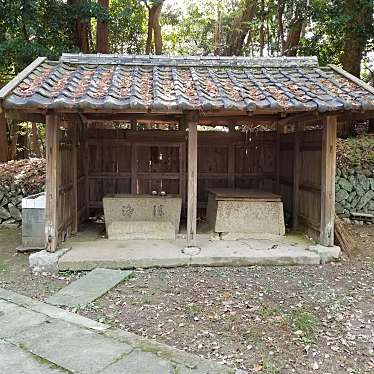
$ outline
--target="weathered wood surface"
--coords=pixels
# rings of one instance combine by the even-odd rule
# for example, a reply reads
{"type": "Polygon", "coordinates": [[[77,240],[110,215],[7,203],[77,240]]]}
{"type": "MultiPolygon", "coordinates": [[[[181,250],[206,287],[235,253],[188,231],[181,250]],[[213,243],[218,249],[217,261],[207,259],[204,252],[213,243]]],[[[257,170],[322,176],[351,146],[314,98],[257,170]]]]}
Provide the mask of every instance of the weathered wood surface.
{"type": "MultiPolygon", "coordinates": [[[[188,146],[187,141],[188,131],[140,131],[91,128],[87,130],[87,150],[79,154],[87,158],[87,179],[88,183],[87,198],[91,214],[102,211],[102,199],[105,194],[149,193],[153,190],[160,190],[162,181],[162,188],[168,193],[181,195],[183,199],[183,215],[186,215],[187,199],[187,158],[188,146]],[[160,153],[164,154],[162,162],[155,162],[160,153]],[[153,162],[149,169],[149,161],[153,162]]],[[[282,134],[279,129],[279,135],[274,131],[257,133],[229,132],[199,132],[197,142],[198,172],[197,176],[198,216],[204,215],[208,198],[208,189],[215,188],[254,189],[281,194],[286,211],[292,214],[293,206],[294,150],[293,141],[294,133],[282,134]],[[277,148],[280,155],[277,159],[277,148]],[[279,179],[279,189],[276,188],[279,179]]],[[[321,213],[321,154],[322,130],[300,132],[299,158],[300,170],[299,180],[298,217],[300,225],[308,227],[314,236],[319,236],[321,213]]],[[[84,184],[80,178],[79,207],[84,210],[85,203],[81,201],[84,184]]],[[[82,166],[86,164],[81,160],[82,166]]]]}
{"type": "Polygon", "coordinates": [[[47,115],[46,120],[46,150],[47,170],[46,193],[46,236],[47,250],[52,252],[56,251],[59,241],[58,232],[59,223],[58,219],[59,199],[60,172],[59,174],[60,164],[59,139],[58,124],[58,118],[56,114],[52,113],[47,115]]]}
{"type": "MultiPolygon", "coordinates": [[[[102,206],[102,197],[106,194],[117,193],[149,193],[153,190],[160,191],[162,178],[162,188],[168,193],[178,194],[182,196],[185,209],[187,198],[187,131],[142,131],[95,129],[88,129],[88,149],[86,153],[88,158],[89,204],[92,211],[102,206]],[[161,152],[163,156],[163,161],[157,159],[161,152]],[[149,161],[153,161],[150,168],[149,161]]],[[[248,134],[236,132],[211,132],[199,132],[197,153],[198,161],[198,206],[205,210],[208,196],[208,189],[212,187],[251,188],[273,191],[275,164],[274,146],[275,134],[271,132],[260,134],[248,134]]]]}
{"type": "Polygon", "coordinates": [[[339,217],[335,215],[335,235],[336,241],[337,243],[345,254],[349,257],[351,257],[353,253],[356,248],[356,244],[354,241],[352,236],[344,225],[342,221],[339,217]]]}
{"type": "Polygon", "coordinates": [[[197,124],[191,120],[188,124],[188,186],[187,193],[188,191],[187,203],[187,240],[188,244],[192,244],[196,237],[197,223],[197,175],[198,171],[197,148],[197,124]]]}
{"type": "MultiPolygon", "coordinates": [[[[308,233],[316,239],[319,238],[321,207],[320,201],[321,191],[321,154],[322,132],[318,130],[300,132],[299,147],[299,159],[298,163],[299,173],[298,202],[298,224],[309,229],[308,233]]],[[[293,214],[293,206],[295,202],[293,198],[294,182],[295,175],[294,170],[295,163],[294,156],[294,141],[295,137],[293,132],[280,135],[280,155],[279,159],[280,163],[279,180],[279,193],[282,197],[285,209],[289,214],[293,214]]]]}
{"type": "Polygon", "coordinates": [[[327,246],[334,246],[334,229],[335,207],[335,183],[336,161],[336,140],[337,120],[336,116],[328,116],[324,124],[322,143],[321,194],[321,211],[320,234],[320,244],[327,246]]]}

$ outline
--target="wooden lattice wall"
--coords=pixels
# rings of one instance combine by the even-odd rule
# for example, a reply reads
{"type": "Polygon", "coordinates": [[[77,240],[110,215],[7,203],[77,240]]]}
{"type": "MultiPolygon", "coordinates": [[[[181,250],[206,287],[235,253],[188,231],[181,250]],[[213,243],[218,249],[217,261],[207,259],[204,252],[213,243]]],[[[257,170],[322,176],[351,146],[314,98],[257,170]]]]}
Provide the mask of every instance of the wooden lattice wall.
{"type": "MultiPolygon", "coordinates": [[[[160,192],[162,188],[169,194],[178,194],[182,195],[185,207],[186,197],[186,173],[188,160],[186,158],[188,132],[178,131],[139,131],[96,129],[88,129],[87,151],[84,156],[88,157],[88,203],[91,211],[96,212],[102,208],[102,199],[106,194],[149,193],[153,190],[160,192]]],[[[202,215],[206,206],[208,190],[213,187],[256,188],[272,191],[275,177],[275,155],[274,151],[275,133],[271,132],[252,133],[207,131],[198,133],[198,206],[202,215]]]]}

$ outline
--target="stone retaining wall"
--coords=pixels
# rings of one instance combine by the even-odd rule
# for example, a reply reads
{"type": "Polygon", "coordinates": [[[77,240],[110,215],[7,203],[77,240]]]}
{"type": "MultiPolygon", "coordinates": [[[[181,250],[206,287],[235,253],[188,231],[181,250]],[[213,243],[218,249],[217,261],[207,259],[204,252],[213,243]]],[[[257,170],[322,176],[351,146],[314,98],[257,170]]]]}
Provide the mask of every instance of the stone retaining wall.
{"type": "Polygon", "coordinates": [[[20,225],[22,221],[22,215],[21,210],[22,198],[44,191],[45,179],[45,160],[33,158],[16,161],[10,161],[6,163],[0,163],[0,227],[9,226],[11,227],[20,225]]]}
{"type": "Polygon", "coordinates": [[[336,185],[336,213],[341,216],[350,217],[352,213],[358,212],[363,213],[369,213],[374,215],[374,166],[371,170],[369,169],[362,170],[348,169],[344,170],[337,168],[336,185]]]}
{"type": "Polygon", "coordinates": [[[0,185],[0,226],[6,226],[11,227],[20,225],[22,220],[21,208],[22,198],[27,195],[23,189],[14,185],[0,185]]]}

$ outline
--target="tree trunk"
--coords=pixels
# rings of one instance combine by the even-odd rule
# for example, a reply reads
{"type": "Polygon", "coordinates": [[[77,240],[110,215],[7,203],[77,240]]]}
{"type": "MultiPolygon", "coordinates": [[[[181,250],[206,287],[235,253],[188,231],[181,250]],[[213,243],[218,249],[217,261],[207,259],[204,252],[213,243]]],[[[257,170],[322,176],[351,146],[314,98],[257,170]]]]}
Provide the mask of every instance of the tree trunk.
{"type": "Polygon", "coordinates": [[[367,1],[349,0],[345,0],[344,7],[351,16],[347,22],[347,31],[345,39],[342,60],[343,69],[359,78],[360,78],[361,64],[362,57],[366,46],[369,33],[365,31],[371,27],[373,11],[371,4],[367,1]]]}
{"type": "MultiPolygon", "coordinates": [[[[73,24],[71,29],[72,41],[73,45],[78,48],[81,52],[86,53],[90,53],[89,35],[90,31],[90,25],[89,21],[83,20],[76,16],[73,24]]],[[[81,0],[68,0],[68,4],[72,7],[78,8],[81,4],[81,0]]]]}
{"type": "Polygon", "coordinates": [[[153,8],[147,6],[148,10],[148,18],[147,37],[145,51],[146,54],[150,54],[152,53],[153,31],[153,8]]]}
{"type": "Polygon", "coordinates": [[[163,0],[159,2],[152,5],[151,6],[147,5],[148,11],[148,25],[146,47],[146,51],[145,49],[146,54],[150,54],[154,51],[158,55],[162,54],[162,35],[160,21],[161,12],[163,4],[163,0]]]}
{"type": "Polygon", "coordinates": [[[263,57],[264,53],[265,42],[264,29],[264,21],[265,23],[264,14],[264,9],[265,7],[264,0],[261,0],[261,16],[260,35],[260,57],[263,57]]]}
{"type": "Polygon", "coordinates": [[[34,156],[39,158],[42,156],[39,143],[39,136],[37,126],[37,124],[33,122],[32,124],[31,133],[31,150],[34,155],[34,156]]]}
{"type": "MultiPolygon", "coordinates": [[[[107,22],[102,22],[101,20],[97,19],[96,46],[97,52],[100,53],[108,53],[109,51],[108,25],[107,22]]],[[[109,0],[98,0],[98,4],[102,7],[108,12],[109,8],[109,0]]]]}
{"type": "Polygon", "coordinates": [[[289,32],[288,33],[287,38],[284,44],[284,48],[283,53],[284,56],[296,56],[299,46],[301,34],[303,29],[304,19],[300,17],[301,18],[297,17],[292,21],[289,32]]]}
{"type": "Polygon", "coordinates": [[[250,22],[254,17],[257,5],[257,0],[246,0],[245,7],[243,11],[233,22],[233,26],[227,37],[227,45],[222,54],[227,56],[236,55],[241,55],[245,38],[248,33],[250,29],[250,22]]]}
{"type": "MultiPolygon", "coordinates": [[[[27,158],[27,131],[25,128],[24,131],[19,132],[18,135],[16,143],[16,154],[15,158],[18,159],[22,159],[27,158]]],[[[19,130],[19,126],[18,124],[18,128],[19,130]]]]}
{"type": "Polygon", "coordinates": [[[159,3],[156,7],[154,14],[153,21],[154,39],[155,49],[155,54],[157,55],[161,55],[162,53],[162,35],[160,22],[161,12],[162,7],[163,3],[159,3]]]}
{"type": "Polygon", "coordinates": [[[9,128],[9,133],[10,143],[8,149],[8,160],[15,160],[16,158],[17,152],[18,132],[19,128],[19,124],[14,122],[11,122],[9,128]]]}
{"type": "Polygon", "coordinates": [[[280,51],[283,56],[285,48],[284,31],[283,16],[285,8],[285,4],[284,0],[279,0],[278,5],[277,17],[278,21],[278,32],[279,44],[280,44],[279,49],[280,51]]]}
{"type": "Polygon", "coordinates": [[[0,117],[0,162],[4,162],[8,161],[8,145],[6,127],[7,129],[7,124],[5,116],[1,112],[0,117]]]}

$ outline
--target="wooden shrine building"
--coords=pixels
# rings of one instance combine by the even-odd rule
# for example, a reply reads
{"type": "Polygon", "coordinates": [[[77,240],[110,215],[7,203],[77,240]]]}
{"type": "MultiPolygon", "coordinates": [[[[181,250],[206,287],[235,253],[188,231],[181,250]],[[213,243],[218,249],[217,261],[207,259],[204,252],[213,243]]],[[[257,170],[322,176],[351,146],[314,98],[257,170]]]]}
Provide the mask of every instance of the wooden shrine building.
{"type": "Polygon", "coordinates": [[[332,246],[334,240],[336,135],[338,122],[364,118],[374,114],[374,88],[335,66],[319,67],[316,57],[266,58],[223,57],[191,57],[64,54],[58,62],[39,57],[0,91],[1,113],[8,119],[42,122],[46,124],[47,178],[46,234],[48,250],[53,251],[70,233],[79,231],[79,225],[90,216],[102,211],[102,198],[108,194],[149,194],[161,186],[168,193],[182,196],[182,215],[186,218],[187,235],[190,240],[196,233],[197,219],[205,215],[208,188],[256,189],[279,194],[294,229],[304,229],[323,245],[332,246]]]}

